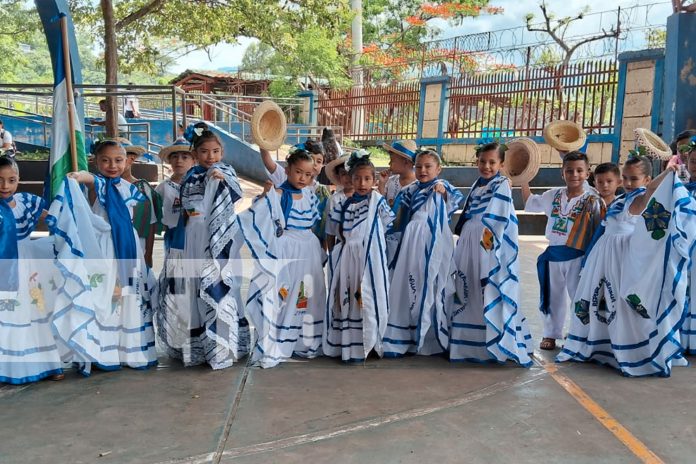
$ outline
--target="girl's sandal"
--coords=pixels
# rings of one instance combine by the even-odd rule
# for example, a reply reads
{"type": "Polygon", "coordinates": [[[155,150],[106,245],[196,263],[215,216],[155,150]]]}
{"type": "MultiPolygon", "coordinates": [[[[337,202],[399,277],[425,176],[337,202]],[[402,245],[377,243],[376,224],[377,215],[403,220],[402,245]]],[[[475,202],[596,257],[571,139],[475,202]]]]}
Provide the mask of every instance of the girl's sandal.
{"type": "Polygon", "coordinates": [[[65,377],[65,375],[61,373],[62,374],[55,374],[49,377],[49,380],[54,381],[59,381],[64,379],[65,377]]]}
{"type": "Polygon", "coordinates": [[[545,350],[554,350],[556,347],[555,339],[549,338],[543,338],[540,344],[540,349],[545,350]]]}

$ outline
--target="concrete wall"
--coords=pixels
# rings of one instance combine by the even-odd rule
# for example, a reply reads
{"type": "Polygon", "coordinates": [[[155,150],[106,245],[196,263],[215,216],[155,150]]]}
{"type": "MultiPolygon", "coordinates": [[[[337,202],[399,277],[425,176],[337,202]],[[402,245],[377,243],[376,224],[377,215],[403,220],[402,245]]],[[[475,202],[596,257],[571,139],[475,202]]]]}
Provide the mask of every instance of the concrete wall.
{"type": "Polygon", "coordinates": [[[635,147],[634,129],[639,128],[646,128],[660,134],[662,87],[664,63],[664,50],[646,50],[644,51],[623,53],[619,56],[620,66],[620,97],[617,102],[617,122],[621,123],[617,126],[618,153],[620,162],[625,161],[629,151],[635,147]]]}

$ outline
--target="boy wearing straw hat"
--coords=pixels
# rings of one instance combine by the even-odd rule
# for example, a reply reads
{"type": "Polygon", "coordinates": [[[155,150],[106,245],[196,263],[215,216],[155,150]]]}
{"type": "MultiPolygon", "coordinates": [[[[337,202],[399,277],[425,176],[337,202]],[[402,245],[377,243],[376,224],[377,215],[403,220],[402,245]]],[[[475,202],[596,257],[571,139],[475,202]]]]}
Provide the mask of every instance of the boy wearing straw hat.
{"type": "Polygon", "coordinates": [[[416,141],[410,140],[402,140],[400,141],[395,141],[390,144],[383,144],[383,147],[390,155],[389,169],[381,171],[378,183],[378,190],[385,198],[390,206],[393,206],[395,198],[401,190],[416,181],[414,170],[415,156],[417,149],[416,141]]]}
{"type": "Polygon", "coordinates": [[[589,244],[605,213],[605,207],[601,199],[595,191],[585,189],[585,184],[589,176],[589,160],[585,154],[577,151],[566,154],[563,159],[562,176],[567,187],[550,189],[541,195],[532,195],[528,181],[521,184],[522,194],[525,204],[525,211],[543,213],[548,217],[545,234],[550,246],[538,257],[537,268],[541,292],[540,303],[544,328],[540,348],[544,350],[552,350],[556,348],[556,340],[563,338],[563,328],[567,313],[579,281],[582,259],[589,244]]]}

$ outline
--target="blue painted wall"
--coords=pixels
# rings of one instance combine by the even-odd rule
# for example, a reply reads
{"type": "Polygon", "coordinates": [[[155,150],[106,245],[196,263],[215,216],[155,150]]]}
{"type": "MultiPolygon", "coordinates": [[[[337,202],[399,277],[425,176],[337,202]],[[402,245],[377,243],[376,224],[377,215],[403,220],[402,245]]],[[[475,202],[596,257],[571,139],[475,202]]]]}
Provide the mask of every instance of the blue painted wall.
{"type": "Polygon", "coordinates": [[[696,75],[696,66],[694,48],[696,41],[696,14],[674,14],[667,19],[667,51],[664,67],[665,72],[663,114],[663,138],[667,141],[671,141],[681,130],[696,128],[696,75]]]}

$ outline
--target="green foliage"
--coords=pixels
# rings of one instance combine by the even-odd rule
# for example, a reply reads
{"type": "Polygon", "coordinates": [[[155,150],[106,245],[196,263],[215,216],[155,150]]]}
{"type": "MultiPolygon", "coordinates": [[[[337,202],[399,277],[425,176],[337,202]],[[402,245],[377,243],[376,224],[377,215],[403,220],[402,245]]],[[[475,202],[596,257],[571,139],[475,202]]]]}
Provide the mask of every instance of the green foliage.
{"type": "Polygon", "coordinates": [[[660,48],[665,48],[666,44],[666,36],[667,34],[665,29],[651,29],[645,32],[645,39],[647,44],[647,48],[653,49],[660,48]]]}
{"type": "MultiPolygon", "coordinates": [[[[119,64],[125,72],[143,71],[151,74],[165,70],[168,62],[194,50],[201,49],[223,42],[235,43],[239,36],[255,37],[270,45],[280,53],[291,55],[300,45],[298,36],[315,24],[319,24],[327,37],[336,37],[344,31],[349,17],[348,0],[291,0],[280,2],[273,0],[212,0],[204,2],[196,0],[122,0],[114,3],[115,25],[119,54],[119,64]]],[[[103,43],[104,29],[99,3],[92,0],[69,0],[76,21],[85,27],[97,43],[103,43]]]]}
{"type": "Polygon", "coordinates": [[[350,86],[350,80],[347,74],[348,59],[339,52],[340,38],[330,36],[328,31],[315,27],[303,31],[298,34],[293,50],[289,52],[276,49],[266,43],[256,43],[248,47],[243,58],[241,70],[249,72],[278,76],[269,90],[270,94],[277,97],[290,94],[295,95],[300,89],[299,82],[301,78],[307,77],[314,80],[326,80],[333,88],[350,86]]]}

